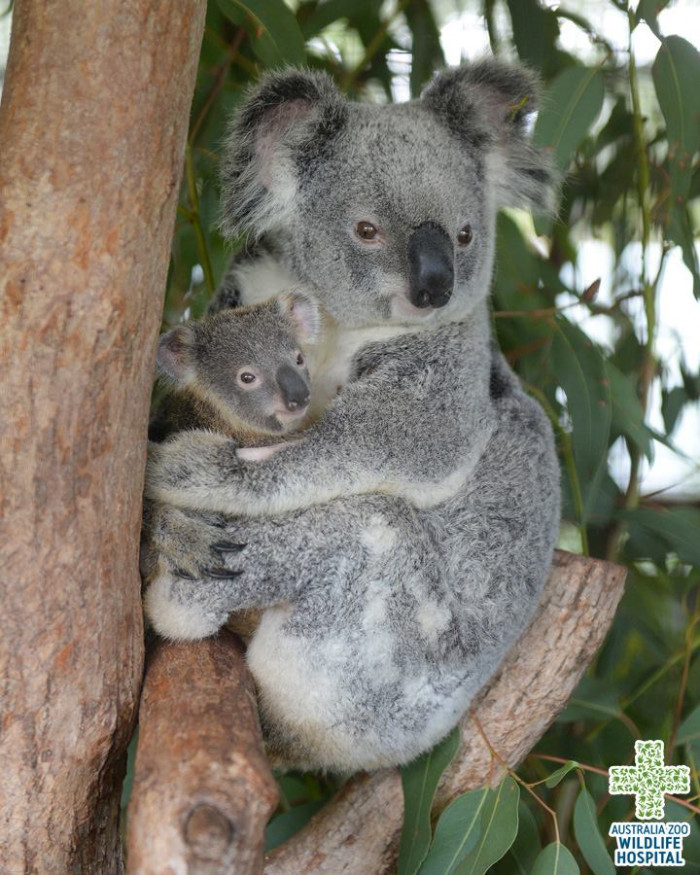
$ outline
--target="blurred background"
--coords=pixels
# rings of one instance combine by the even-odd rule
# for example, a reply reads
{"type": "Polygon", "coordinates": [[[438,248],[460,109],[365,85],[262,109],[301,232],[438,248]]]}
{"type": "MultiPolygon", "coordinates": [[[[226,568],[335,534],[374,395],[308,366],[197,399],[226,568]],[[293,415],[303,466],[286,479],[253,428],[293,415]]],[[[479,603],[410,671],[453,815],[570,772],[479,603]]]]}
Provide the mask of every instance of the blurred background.
{"type": "MultiPolygon", "coordinates": [[[[667,804],[669,819],[691,820],[700,800],[700,342],[700,280],[697,233],[700,210],[700,6],[690,0],[547,2],[543,0],[257,0],[213,0],[209,4],[166,295],[164,326],[201,315],[239,241],[225,244],[218,232],[217,158],[228,119],[262,70],[290,64],[326,69],[349,98],[378,103],[414,99],[437,68],[492,53],[525,62],[542,76],[545,97],[532,134],[541,146],[552,149],[565,177],[556,221],[508,210],[498,218],[497,272],[493,284],[494,323],[501,346],[528,389],[544,405],[558,436],[564,496],[562,548],[624,563],[629,569],[626,593],[607,641],[571,702],[516,774],[522,788],[515,840],[492,872],[530,872],[541,847],[558,837],[572,855],[567,871],[613,872],[608,823],[633,817],[633,798],[608,796],[606,778],[595,770],[633,761],[635,738],[664,739],[667,761],[691,766],[690,807],[667,804]],[[560,763],[571,763],[545,784],[560,763]],[[590,799],[595,816],[584,816],[590,799]]],[[[298,829],[336,789],[332,781],[309,775],[283,778],[284,803],[268,831],[270,848],[298,829]]],[[[700,872],[700,830],[695,819],[685,843],[686,872],[700,872]]],[[[11,8],[0,19],[0,77],[4,66],[11,21],[11,8]]]]}

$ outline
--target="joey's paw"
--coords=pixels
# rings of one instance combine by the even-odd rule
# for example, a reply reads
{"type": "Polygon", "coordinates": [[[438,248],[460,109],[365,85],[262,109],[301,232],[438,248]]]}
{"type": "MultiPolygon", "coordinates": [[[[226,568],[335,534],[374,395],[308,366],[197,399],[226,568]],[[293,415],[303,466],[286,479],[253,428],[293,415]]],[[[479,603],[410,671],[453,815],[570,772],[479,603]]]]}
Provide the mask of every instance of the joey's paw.
{"type": "Polygon", "coordinates": [[[261,462],[267,460],[281,451],[287,449],[292,446],[303,442],[305,438],[293,438],[286,441],[266,446],[248,447],[239,448],[236,452],[237,458],[243,461],[261,462]]]}
{"type": "Polygon", "coordinates": [[[239,465],[235,452],[236,448],[234,442],[222,435],[203,431],[192,431],[181,433],[161,444],[149,443],[145,483],[145,494],[147,498],[170,502],[181,505],[196,504],[198,496],[204,498],[210,489],[220,486],[224,479],[231,476],[239,465]]]}

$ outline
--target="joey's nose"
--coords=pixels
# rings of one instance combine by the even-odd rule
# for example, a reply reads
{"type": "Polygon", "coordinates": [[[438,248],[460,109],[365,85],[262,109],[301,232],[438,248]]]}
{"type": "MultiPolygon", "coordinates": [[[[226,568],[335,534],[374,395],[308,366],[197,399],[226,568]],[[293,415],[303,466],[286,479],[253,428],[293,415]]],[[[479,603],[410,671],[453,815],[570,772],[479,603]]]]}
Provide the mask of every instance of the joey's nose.
{"type": "Polygon", "coordinates": [[[276,376],[277,382],[280,389],[285,406],[290,412],[300,411],[308,405],[310,398],[310,392],[308,384],[296,370],[289,365],[283,364],[278,368],[276,376]]]}
{"type": "Polygon", "coordinates": [[[410,299],[414,306],[421,308],[438,308],[446,305],[451,297],[454,283],[453,244],[447,232],[438,224],[431,222],[426,222],[416,228],[411,235],[408,242],[408,254],[410,289],[410,299]]]}

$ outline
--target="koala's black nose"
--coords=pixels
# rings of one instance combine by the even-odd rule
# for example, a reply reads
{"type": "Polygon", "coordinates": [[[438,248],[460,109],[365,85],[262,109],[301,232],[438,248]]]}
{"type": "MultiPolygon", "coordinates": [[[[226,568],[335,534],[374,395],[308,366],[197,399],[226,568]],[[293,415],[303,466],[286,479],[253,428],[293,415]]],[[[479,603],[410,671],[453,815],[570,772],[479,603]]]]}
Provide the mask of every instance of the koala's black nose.
{"type": "Polygon", "coordinates": [[[411,303],[420,308],[438,308],[446,305],[451,297],[454,283],[453,244],[447,232],[438,224],[431,222],[425,222],[414,230],[408,240],[408,254],[411,303]]]}
{"type": "Polygon", "coordinates": [[[276,377],[286,408],[291,412],[300,410],[308,405],[310,398],[310,392],[308,384],[298,372],[288,364],[283,364],[277,370],[276,377]]]}

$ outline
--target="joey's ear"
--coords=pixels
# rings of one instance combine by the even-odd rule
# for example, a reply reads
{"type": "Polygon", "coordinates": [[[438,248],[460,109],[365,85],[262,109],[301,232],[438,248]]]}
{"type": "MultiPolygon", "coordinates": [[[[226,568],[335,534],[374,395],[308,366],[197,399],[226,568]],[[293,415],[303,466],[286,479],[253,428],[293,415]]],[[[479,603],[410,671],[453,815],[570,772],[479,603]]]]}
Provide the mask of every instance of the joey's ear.
{"type": "Polygon", "coordinates": [[[234,236],[246,230],[258,235],[280,223],[292,210],[297,190],[300,167],[321,158],[345,125],[347,104],[329,76],[324,73],[290,69],[282,72],[268,74],[249,94],[233,123],[225,145],[221,169],[222,191],[222,232],[228,236],[234,236]]]}
{"type": "Polygon", "coordinates": [[[186,385],[194,376],[194,368],[192,360],[192,350],[194,338],[194,333],[190,325],[179,325],[162,336],[159,341],[156,358],[156,365],[157,375],[163,377],[177,385],[186,385]]]}
{"type": "Polygon", "coordinates": [[[321,332],[322,322],[322,316],[318,304],[308,296],[297,292],[287,292],[278,297],[278,306],[281,312],[288,316],[295,325],[300,340],[305,343],[315,343],[318,339],[321,332]]]}
{"type": "Polygon", "coordinates": [[[469,147],[482,153],[500,206],[530,206],[547,211],[553,210],[558,180],[551,155],[532,146],[527,128],[527,118],[538,108],[539,84],[537,77],[523,66],[492,59],[445,70],[437,75],[421,95],[422,103],[436,114],[449,130],[469,147]]]}

